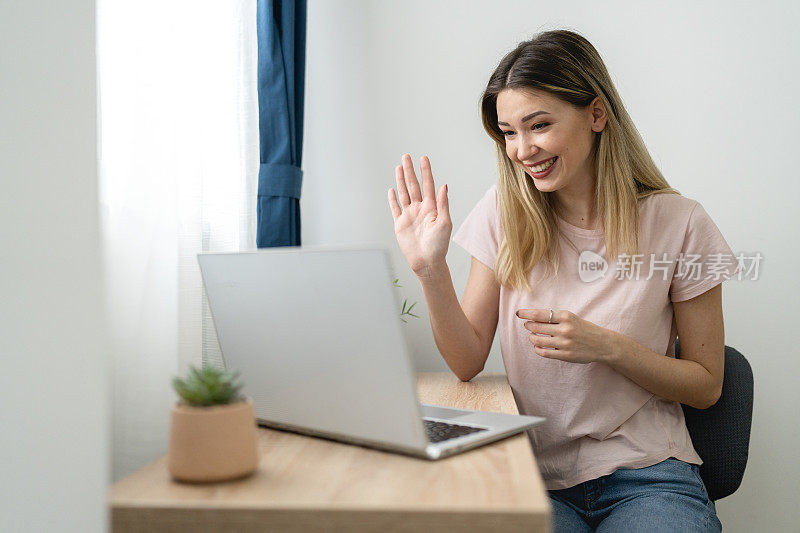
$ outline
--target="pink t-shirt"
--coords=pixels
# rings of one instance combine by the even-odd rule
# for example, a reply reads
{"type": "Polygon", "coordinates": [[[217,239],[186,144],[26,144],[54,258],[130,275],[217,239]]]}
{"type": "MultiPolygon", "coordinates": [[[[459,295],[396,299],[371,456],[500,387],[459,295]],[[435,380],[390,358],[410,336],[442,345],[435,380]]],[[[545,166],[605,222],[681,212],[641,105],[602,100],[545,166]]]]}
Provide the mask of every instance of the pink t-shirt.
{"type": "MultiPolygon", "coordinates": [[[[523,320],[515,316],[517,309],[542,309],[569,310],[582,318],[631,338],[657,353],[673,357],[677,333],[672,302],[687,300],[707,291],[739,271],[738,261],[714,222],[698,202],[676,194],[656,194],[639,201],[639,254],[632,263],[640,263],[640,270],[617,273],[617,266],[627,262],[620,256],[602,272],[606,250],[602,230],[586,230],[570,224],[559,217],[561,251],[558,280],[546,279],[534,286],[546,267],[540,262],[528,274],[533,293],[501,287],[497,333],[508,380],[520,413],[546,417],[546,422],[528,432],[547,490],[563,489],[613,472],[619,468],[642,468],[672,457],[698,465],[703,463],[692,444],[680,404],[655,395],[600,361],[582,365],[539,356],[534,350],[523,320]],[[564,235],[578,248],[576,252],[565,239],[564,235]]],[[[477,204],[454,235],[452,240],[492,270],[504,235],[500,218],[498,186],[494,184],[477,204]]]]}

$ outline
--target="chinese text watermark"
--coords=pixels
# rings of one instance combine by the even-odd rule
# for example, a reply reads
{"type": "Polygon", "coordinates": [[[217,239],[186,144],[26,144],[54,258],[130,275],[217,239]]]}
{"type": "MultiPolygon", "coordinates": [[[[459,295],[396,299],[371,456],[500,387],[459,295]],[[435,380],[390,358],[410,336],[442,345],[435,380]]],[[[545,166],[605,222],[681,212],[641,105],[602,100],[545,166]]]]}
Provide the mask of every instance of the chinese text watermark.
{"type": "MultiPolygon", "coordinates": [[[[650,280],[659,276],[663,281],[678,279],[686,280],[723,279],[744,279],[757,280],[763,257],[761,253],[747,254],[743,252],[736,254],[717,253],[704,255],[680,252],[676,257],[670,258],[666,252],[659,256],[655,253],[647,254],[619,254],[612,275],[615,280],[650,280]]],[[[588,283],[606,277],[610,265],[604,257],[592,251],[584,250],[580,255],[578,261],[578,271],[581,281],[588,283]]]]}

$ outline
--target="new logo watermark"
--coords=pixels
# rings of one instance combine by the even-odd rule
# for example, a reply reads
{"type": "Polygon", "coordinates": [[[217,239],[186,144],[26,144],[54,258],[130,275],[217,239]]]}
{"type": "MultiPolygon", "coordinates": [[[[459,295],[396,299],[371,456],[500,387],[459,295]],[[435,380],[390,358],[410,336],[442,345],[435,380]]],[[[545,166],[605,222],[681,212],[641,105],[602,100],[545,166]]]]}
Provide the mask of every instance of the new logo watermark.
{"type": "Polygon", "coordinates": [[[588,283],[604,277],[609,267],[606,259],[593,251],[585,250],[579,255],[578,267],[578,271],[581,281],[588,283]]]}
{"type": "MultiPolygon", "coordinates": [[[[613,272],[614,280],[649,280],[660,275],[662,280],[675,279],[695,280],[710,279],[718,280],[729,271],[732,266],[737,266],[731,279],[744,279],[757,280],[763,257],[759,251],[749,255],[742,252],[734,255],[718,253],[704,255],[681,252],[671,260],[666,252],[659,257],[655,253],[647,254],[619,254],[613,272]]],[[[607,260],[602,256],[590,250],[585,250],[580,253],[578,260],[578,273],[581,281],[589,283],[605,277],[609,267],[607,260]]]]}

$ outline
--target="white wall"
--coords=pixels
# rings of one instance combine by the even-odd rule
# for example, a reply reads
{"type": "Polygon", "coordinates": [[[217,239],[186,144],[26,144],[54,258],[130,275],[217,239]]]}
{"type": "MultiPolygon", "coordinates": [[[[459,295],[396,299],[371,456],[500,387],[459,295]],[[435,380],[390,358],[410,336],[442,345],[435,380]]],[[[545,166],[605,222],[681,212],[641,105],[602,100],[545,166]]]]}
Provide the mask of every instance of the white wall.
{"type": "MultiPolygon", "coordinates": [[[[754,369],[756,394],[750,456],[744,482],[735,494],[716,503],[725,531],[795,530],[800,517],[798,508],[800,463],[793,459],[799,431],[793,409],[800,401],[796,379],[800,367],[791,333],[795,331],[792,301],[799,287],[789,268],[798,261],[798,250],[791,245],[798,229],[795,203],[800,196],[795,160],[800,112],[794,98],[800,91],[800,77],[794,68],[800,59],[800,35],[794,30],[800,15],[798,4],[789,2],[644,5],[640,2],[434,1],[393,0],[377,2],[309,0],[307,80],[302,211],[303,245],[380,241],[392,250],[396,273],[404,284],[403,295],[418,303],[421,318],[405,325],[419,370],[447,370],[433,340],[421,290],[396,243],[385,191],[394,186],[394,167],[404,152],[430,157],[437,186],[448,182],[452,217],[456,229],[487,188],[496,180],[494,150],[479,121],[478,99],[491,72],[503,54],[538,31],[566,27],[584,34],[602,54],[628,110],[669,182],[684,195],[702,202],[735,252],[760,253],[765,257],[758,280],[728,281],[723,285],[727,343],[745,354],[754,369]]],[[[469,254],[453,243],[447,258],[460,299],[469,272],[469,254]]],[[[494,345],[486,370],[503,371],[498,342],[494,345]]]]}
{"type": "Polygon", "coordinates": [[[105,493],[108,475],[107,375],[101,288],[96,151],[95,17],[93,0],[62,2],[1,2],[0,9],[0,352],[4,361],[0,377],[0,473],[0,530],[18,532],[39,531],[86,532],[106,530],[105,493]]]}

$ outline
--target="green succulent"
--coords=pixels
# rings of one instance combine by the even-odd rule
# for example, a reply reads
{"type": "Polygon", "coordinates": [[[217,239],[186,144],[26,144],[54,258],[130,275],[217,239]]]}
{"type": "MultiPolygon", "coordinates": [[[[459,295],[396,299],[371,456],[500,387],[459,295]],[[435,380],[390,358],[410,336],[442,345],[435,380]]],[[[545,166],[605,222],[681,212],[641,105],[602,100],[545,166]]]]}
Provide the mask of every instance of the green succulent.
{"type": "Polygon", "coordinates": [[[194,366],[190,367],[186,378],[174,377],[172,383],[174,388],[184,403],[191,406],[208,406],[228,404],[244,400],[240,393],[242,385],[238,380],[238,371],[234,372],[206,365],[201,370],[194,366]]]}

